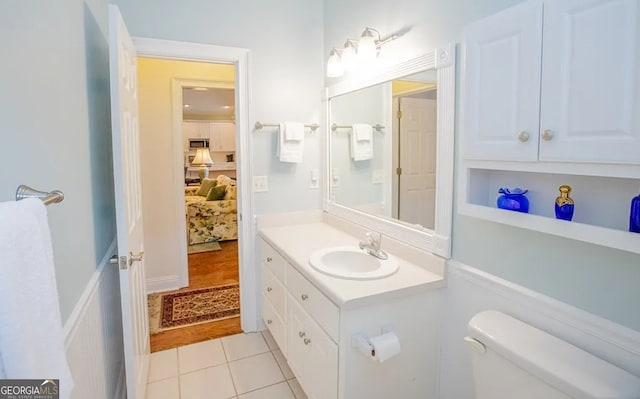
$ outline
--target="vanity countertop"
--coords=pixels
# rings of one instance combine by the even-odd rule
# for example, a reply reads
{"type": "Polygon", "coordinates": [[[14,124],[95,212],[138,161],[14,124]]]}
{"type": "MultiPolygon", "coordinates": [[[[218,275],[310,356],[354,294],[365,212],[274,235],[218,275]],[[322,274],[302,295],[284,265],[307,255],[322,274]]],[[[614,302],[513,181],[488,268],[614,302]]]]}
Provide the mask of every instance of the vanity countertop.
{"type": "Polygon", "coordinates": [[[419,257],[420,266],[415,263],[415,254],[409,262],[401,251],[389,251],[384,242],[391,239],[383,237],[382,248],[398,259],[399,270],[391,276],[372,280],[350,280],[329,276],[314,269],[309,263],[309,257],[314,251],[333,246],[358,246],[361,239],[319,218],[316,220],[309,220],[299,223],[284,225],[260,226],[258,230],[261,237],[281,254],[302,274],[341,308],[353,308],[386,299],[439,288],[445,286],[443,272],[445,260],[434,255],[424,252],[419,257]]]}

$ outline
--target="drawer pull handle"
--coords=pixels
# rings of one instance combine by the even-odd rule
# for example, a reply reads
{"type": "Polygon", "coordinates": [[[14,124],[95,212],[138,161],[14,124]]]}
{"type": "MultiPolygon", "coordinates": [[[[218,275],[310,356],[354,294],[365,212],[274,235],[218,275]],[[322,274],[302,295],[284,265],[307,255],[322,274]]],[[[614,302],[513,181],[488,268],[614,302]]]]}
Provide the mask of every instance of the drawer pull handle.
{"type": "Polygon", "coordinates": [[[306,294],[302,294],[301,297],[302,301],[306,301],[308,299],[308,295],[306,294]]]}
{"type": "Polygon", "coordinates": [[[267,292],[271,292],[272,291],[272,287],[268,286],[270,287],[267,287],[266,291],[267,289],[267,292]]]}
{"type": "Polygon", "coordinates": [[[305,345],[309,345],[311,342],[312,341],[308,338],[304,338],[304,343],[305,345]]]}
{"type": "Polygon", "coordinates": [[[268,325],[272,324],[272,320],[270,319],[268,319],[267,322],[268,325]]]}
{"type": "Polygon", "coordinates": [[[299,334],[298,334],[300,338],[303,338],[306,334],[305,332],[301,331],[299,331],[299,334]]]}
{"type": "Polygon", "coordinates": [[[267,257],[266,260],[267,262],[271,262],[272,260],[272,258],[271,257],[267,257]]]}

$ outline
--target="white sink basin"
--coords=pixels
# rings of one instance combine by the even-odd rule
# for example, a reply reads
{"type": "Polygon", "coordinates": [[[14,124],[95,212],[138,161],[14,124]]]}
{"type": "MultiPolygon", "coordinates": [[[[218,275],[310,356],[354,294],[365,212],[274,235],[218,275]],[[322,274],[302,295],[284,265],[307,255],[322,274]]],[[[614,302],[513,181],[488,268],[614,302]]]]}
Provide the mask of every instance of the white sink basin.
{"type": "Polygon", "coordinates": [[[340,278],[347,279],[365,280],[382,278],[391,275],[397,271],[398,267],[398,263],[396,259],[390,255],[387,260],[382,260],[377,258],[354,246],[342,246],[340,247],[331,247],[316,251],[310,256],[309,261],[313,268],[325,274],[340,278]]]}

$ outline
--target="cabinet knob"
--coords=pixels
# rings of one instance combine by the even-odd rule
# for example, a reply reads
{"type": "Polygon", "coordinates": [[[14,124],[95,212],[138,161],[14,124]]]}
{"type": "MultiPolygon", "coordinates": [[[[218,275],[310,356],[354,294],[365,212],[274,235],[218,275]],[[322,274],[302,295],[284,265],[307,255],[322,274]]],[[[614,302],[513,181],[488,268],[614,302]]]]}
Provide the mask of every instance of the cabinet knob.
{"type": "Polygon", "coordinates": [[[272,287],[268,287],[266,288],[267,292],[271,292],[272,291],[272,287]]]}
{"type": "Polygon", "coordinates": [[[301,331],[299,331],[299,334],[298,334],[300,338],[303,338],[306,334],[305,332],[301,331]]]}
{"type": "Polygon", "coordinates": [[[311,342],[312,341],[308,338],[304,338],[304,340],[303,341],[305,345],[309,345],[311,342]]]}
{"type": "Polygon", "coordinates": [[[268,325],[272,324],[272,320],[270,319],[268,319],[267,322],[268,325]]]}
{"type": "Polygon", "coordinates": [[[302,301],[306,301],[308,299],[308,295],[306,294],[302,294],[301,297],[302,301]]]}
{"type": "Polygon", "coordinates": [[[525,131],[522,131],[518,133],[518,139],[519,141],[524,143],[524,142],[528,141],[529,137],[529,133],[525,131]]]}
{"type": "Polygon", "coordinates": [[[553,136],[553,132],[551,130],[547,129],[546,129],[542,131],[541,136],[543,140],[548,141],[552,140],[553,136]]]}
{"type": "Polygon", "coordinates": [[[267,257],[266,260],[267,262],[271,262],[272,260],[272,258],[271,257],[267,257]]]}

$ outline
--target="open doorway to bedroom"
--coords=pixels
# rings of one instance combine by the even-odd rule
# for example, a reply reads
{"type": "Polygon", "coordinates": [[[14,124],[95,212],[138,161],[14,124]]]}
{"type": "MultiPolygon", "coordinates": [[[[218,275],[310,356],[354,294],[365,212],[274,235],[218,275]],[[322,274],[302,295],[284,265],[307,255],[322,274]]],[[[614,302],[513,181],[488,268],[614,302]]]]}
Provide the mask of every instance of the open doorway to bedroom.
{"type": "Polygon", "coordinates": [[[149,313],[152,352],[159,351],[241,332],[239,292],[238,219],[237,192],[238,186],[236,135],[236,97],[235,64],[198,62],[138,57],[138,74],[143,204],[148,271],[149,313]]]}

